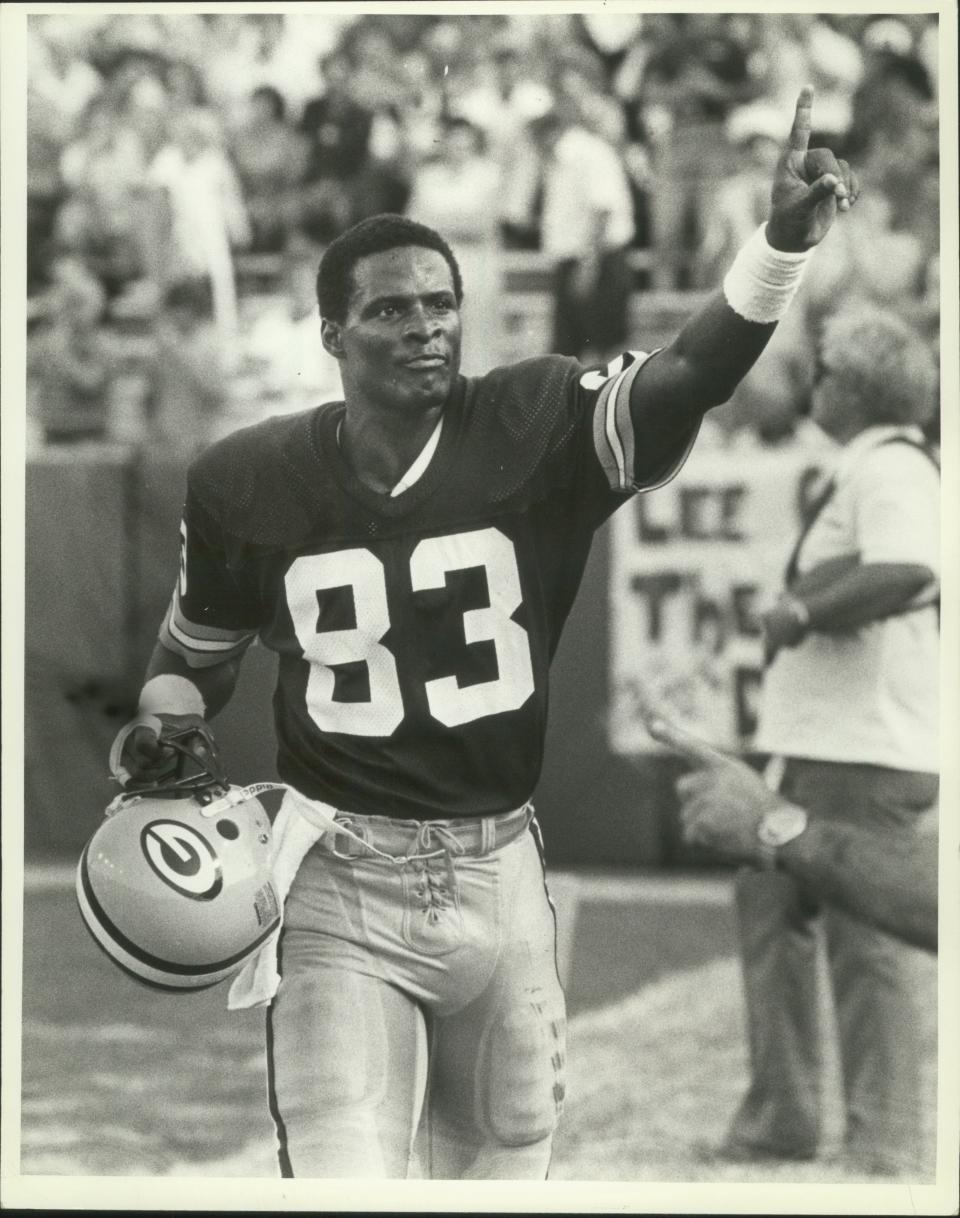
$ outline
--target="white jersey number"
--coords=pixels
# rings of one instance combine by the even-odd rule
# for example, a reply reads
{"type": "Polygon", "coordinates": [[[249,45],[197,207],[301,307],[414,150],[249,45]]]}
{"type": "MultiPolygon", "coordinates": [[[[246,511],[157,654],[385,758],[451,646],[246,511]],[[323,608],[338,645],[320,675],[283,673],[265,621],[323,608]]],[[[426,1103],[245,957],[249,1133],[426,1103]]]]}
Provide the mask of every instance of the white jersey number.
{"type": "Polygon", "coordinates": [[[483,565],[485,571],[491,605],[464,612],[464,631],[466,642],[492,641],[495,648],[499,676],[494,680],[460,688],[453,675],[426,682],[427,699],[432,715],[446,726],[453,727],[490,715],[518,709],[535,689],[527,632],[510,618],[523,601],[513,543],[495,527],[467,533],[427,539],[418,544],[410,559],[413,591],[444,587],[446,572],[483,565]]]}
{"type": "Polygon", "coordinates": [[[300,557],[288,569],[285,580],[288,604],[297,638],[310,665],[306,694],[308,711],[320,730],[367,736],[389,736],[403,720],[404,711],[395,660],[392,654],[380,641],[390,628],[384,568],[380,560],[368,550],[357,549],[300,557]],[[318,591],[352,585],[357,626],[344,630],[317,631],[318,591]],[[364,660],[369,676],[370,700],[365,702],[347,702],[334,700],[335,674],[331,666],[364,660]]]}
{"type": "MultiPolygon", "coordinates": [[[[404,710],[394,655],[381,641],[390,628],[384,566],[370,551],[361,548],[295,559],[286,575],[287,600],[297,638],[311,667],[307,685],[307,709],[320,730],[367,736],[388,736],[401,724],[404,710]],[[357,626],[347,630],[317,631],[317,591],[351,585],[357,626]],[[370,698],[362,703],[334,700],[335,675],[330,666],[363,660],[369,673],[370,698]]],[[[413,592],[443,587],[450,571],[483,566],[491,604],[464,612],[464,636],[467,644],[490,640],[494,645],[499,675],[494,680],[461,688],[453,675],[425,683],[430,714],[446,726],[458,726],[486,716],[520,708],[535,689],[527,632],[510,618],[522,601],[514,544],[496,528],[487,529],[422,540],[410,557],[413,592]]]]}

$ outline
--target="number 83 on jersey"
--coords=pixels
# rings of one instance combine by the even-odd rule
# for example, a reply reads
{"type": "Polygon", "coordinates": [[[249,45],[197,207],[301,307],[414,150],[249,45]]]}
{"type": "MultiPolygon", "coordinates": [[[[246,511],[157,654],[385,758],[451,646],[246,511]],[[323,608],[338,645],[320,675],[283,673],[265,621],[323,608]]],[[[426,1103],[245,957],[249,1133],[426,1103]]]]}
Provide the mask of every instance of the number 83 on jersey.
{"type": "MultiPolygon", "coordinates": [[[[383,641],[391,626],[384,563],[367,548],[353,549],[296,557],[285,575],[285,593],[295,633],[310,668],[306,692],[308,713],[321,731],[364,736],[390,736],[402,722],[405,713],[395,656],[383,641]],[[356,624],[348,629],[318,630],[318,592],[346,586],[352,587],[356,624]],[[336,666],[360,661],[367,666],[370,698],[360,703],[335,700],[336,666]]],[[[443,588],[451,571],[483,567],[489,594],[489,605],[462,612],[465,643],[491,642],[496,653],[497,675],[493,680],[461,687],[453,674],[429,680],[424,685],[430,714],[446,727],[456,727],[483,717],[519,709],[535,689],[527,630],[511,619],[523,600],[514,544],[500,529],[488,528],[422,539],[409,557],[412,593],[443,588]]]]}

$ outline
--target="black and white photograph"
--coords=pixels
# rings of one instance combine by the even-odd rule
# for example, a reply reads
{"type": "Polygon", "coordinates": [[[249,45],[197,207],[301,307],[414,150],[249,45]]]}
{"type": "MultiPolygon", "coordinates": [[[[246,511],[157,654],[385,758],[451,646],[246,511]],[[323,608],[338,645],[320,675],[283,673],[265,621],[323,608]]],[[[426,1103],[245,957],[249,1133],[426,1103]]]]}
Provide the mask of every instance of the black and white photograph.
{"type": "Polygon", "coordinates": [[[734,3],[7,3],[2,6],[3,978],[1,1206],[8,1210],[957,1214],[960,1165],[958,442],[957,10],[955,3],[797,3],[793,12],[734,3]]]}

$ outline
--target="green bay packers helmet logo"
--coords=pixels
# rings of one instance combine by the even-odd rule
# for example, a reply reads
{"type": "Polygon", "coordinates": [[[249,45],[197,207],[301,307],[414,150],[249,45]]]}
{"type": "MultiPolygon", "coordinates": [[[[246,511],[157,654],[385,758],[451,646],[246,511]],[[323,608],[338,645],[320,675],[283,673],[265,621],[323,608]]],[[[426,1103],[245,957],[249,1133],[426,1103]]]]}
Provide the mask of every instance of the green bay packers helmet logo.
{"type": "Polygon", "coordinates": [[[141,833],[141,848],[151,868],[163,882],[186,897],[197,900],[211,900],[219,894],[223,885],[221,862],[209,842],[196,830],[184,823],[172,820],[157,820],[146,824],[141,833]]]}

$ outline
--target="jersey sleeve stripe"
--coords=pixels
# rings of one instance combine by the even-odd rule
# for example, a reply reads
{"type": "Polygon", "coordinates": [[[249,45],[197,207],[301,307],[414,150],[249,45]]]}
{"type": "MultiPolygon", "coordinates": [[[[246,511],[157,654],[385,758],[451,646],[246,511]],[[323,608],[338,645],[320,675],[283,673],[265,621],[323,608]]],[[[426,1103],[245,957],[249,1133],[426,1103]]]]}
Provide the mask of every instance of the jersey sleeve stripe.
{"type": "Polygon", "coordinates": [[[616,488],[621,484],[622,461],[622,451],[618,452],[611,445],[607,427],[607,405],[615,380],[612,379],[604,384],[594,406],[593,429],[594,448],[604,474],[611,488],[616,488]]]}
{"type": "Polygon", "coordinates": [[[161,626],[159,636],[161,643],[170,650],[184,658],[191,667],[210,666],[242,655],[256,636],[256,632],[230,630],[199,626],[186,619],[179,610],[178,599],[175,594],[161,626]],[[216,630],[216,637],[208,637],[216,630]]]}
{"type": "Polygon", "coordinates": [[[624,451],[624,470],[625,480],[620,489],[631,490],[635,488],[635,440],[633,422],[630,407],[630,393],[633,383],[643,364],[642,360],[630,366],[623,377],[619,378],[612,395],[612,401],[607,410],[612,412],[615,427],[624,451]]]}
{"type": "Polygon", "coordinates": [[[179,588],[175,588],[172,599],[171,612],[173,620],[183,633],[198,641],[207,640],[232,644],[254,632],[247,629],[219,627],[194,622],[184,613],[179,588]]]}
{"type": "Polygon", "coordinates": [[[611,488],[627,492],[632,491],[635,485],[634,472],[635,445],[633,423],[630,411],[630,389],[645,359],[639,359],[605,385],[597,400],[594,418],[594,442],[597,455],[611,488]]]}
{"type": "MultiPolygon", "coordinates": [[[[618,389],[628,374],[625,370],[613,381],[604,406],[604,433],[615,463],[617,471],[616,488],[623,490],[629,487],[627,472],[630,468],[628,453],[624,443],[624,437],[618,427],[617,407],[618,389]]],[[[627,436],[628,447],[633,436],[627,436]]]]}

